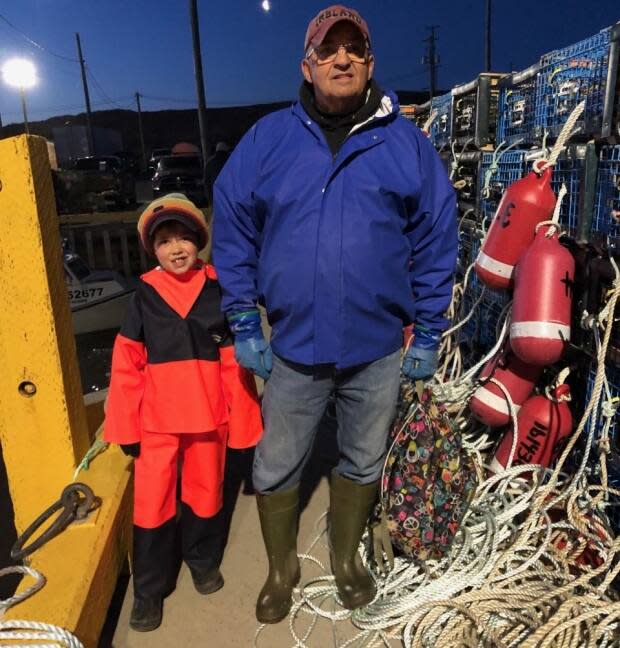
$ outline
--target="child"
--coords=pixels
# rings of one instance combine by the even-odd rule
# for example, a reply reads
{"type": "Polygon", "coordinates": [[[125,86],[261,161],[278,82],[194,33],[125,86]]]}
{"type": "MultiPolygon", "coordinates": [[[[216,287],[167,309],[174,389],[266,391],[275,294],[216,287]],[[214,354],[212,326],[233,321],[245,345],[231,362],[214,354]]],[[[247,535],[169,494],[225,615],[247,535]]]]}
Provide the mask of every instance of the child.
{"type": "Polygon", "coordinates": [[[135,457],[133,564],[134,600],[129,626],[138,631],[154,630],[161,623],[163,597],[173,589],[176,568],[175,539],[177,528],[177,459],[182,459],[180,528],[182,553],[198,593],[209,594],[224,586],[220,570],[225,538],[221,513],[226,446],[244,448],[255,445],[263,432],[254,377],[235,362],[232,336],[220,307],[220,290],[213,267],[198,260],[197,254],[207,243],[208,235],[204,214],[182,194],[170,194],[152,202],[139,218],[138,230],[143,247],[157,258],[160,265],[142,276],[114,345],[111,378],[104,435],[106,441],[120,444],[124,453],[135,457]]]}

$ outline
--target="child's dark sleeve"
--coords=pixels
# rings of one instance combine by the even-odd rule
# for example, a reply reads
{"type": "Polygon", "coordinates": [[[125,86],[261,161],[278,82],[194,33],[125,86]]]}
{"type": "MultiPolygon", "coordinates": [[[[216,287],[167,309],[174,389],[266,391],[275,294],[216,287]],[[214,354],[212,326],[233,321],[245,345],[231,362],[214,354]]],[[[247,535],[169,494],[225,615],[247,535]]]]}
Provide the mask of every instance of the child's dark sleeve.
{"type": "Polygon", "coordinates": [[[140,409],[144,389],[145,379],[144,371],[146,362],[142,317],[135,293],[131,298],[123,325],[116,338],[113,350],[111,376],[104,430],[104,441],[120,444],[127,444],[139,442],[141,438],[140,409]]]}
{"type": "Polygon", "coordinates": [[[252,373],[238,364],[234,356],[234,345],[220,346],[220,356],[222,387],[229,410],[229,429],[228,446],[237,449],[247,448],[256,445],[261,438],[263,430],[261,414],[254,377],[252,373]]]}

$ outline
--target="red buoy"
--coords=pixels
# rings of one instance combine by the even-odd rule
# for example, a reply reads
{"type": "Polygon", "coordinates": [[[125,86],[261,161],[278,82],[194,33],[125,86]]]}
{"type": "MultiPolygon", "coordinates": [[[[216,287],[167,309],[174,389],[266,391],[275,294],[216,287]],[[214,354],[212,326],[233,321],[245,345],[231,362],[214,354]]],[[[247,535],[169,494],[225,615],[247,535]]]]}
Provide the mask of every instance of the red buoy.
{"type": "Polygon", "coordinates": [[[573,284],[575,268],[575,262],[571,253],[559,243],[557,229],[551,236],[547,236],[549,226],[541,226],[532,244],[525,253],[517,266],[510,332],[511,347],[517,356],[526,363],[542,366],[558,362],[570,338],[573,284]]]}
{"type": "MultiPolygon", "coordinates": [[[[549,468],[561,453],[573,429],[573,417],[566,401],[570,398],[569,385],[563,384],[553,390],[552,397],[537,395],[530,398],[523,404],[517,417],[518,430],[517,443],[512,465],[538,464],[549,468]]],[[[491,471],[501,472],[507,465],[513,440],[512,426],[506,433],[497,449],[491,464],[491,471]]]]}
{"type": "Polygon", "coordinates": [[[533,241],[537,224],[550,218],[554,209],[556,197],[550,185],[552,172],[550,166],[539,175],[533,171],[523,178],[509,185],[503,195],[475,263],[475,272],[485,284],[493,288],[507,288],[511,285],[515,266],[529,245],[533,241]]]}
{"type": "Polygon", "coordinates": [[[469,408],[478,419],[490,427],[500,427],[511,422],[509,407],[503,391],[495,384],[491,382],[483,382],[491,378],[499,382],[508,392],[517,412],[529,396],[540,376],[542,368],[525,363],[516,356],[508,344],[487,363],[482,371],[481,376],[483,383],[475,392],[469,402],[469,408]]]}

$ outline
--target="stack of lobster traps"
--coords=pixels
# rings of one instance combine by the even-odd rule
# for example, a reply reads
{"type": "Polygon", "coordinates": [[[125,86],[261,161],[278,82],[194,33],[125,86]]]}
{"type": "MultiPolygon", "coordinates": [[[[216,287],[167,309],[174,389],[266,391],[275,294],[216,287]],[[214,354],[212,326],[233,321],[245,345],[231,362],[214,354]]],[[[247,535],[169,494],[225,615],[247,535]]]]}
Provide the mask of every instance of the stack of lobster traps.
{"type": "MultiPolygon", "coordinates": [[[[567,190],[558,211],[559,242],[575,259],[574,281],[565,279],[566,289],[572,293],[572,315],[570,339],[560,365],[544,368],[546,376],[568,365],[576,419],[593,393],[602,335],[597,319],[617,276],[614,264],[620,265],[620,22],[574,44],[544,54],[527,69],[507,74],[486,72],[417,108],[415,119],[420,127],[434,116],[427,134],[445,162],[457,194],[459,227],[459,256],[456,279],[461,282],[479,256],[493,221],[510,216],[510,205],[499,205],[508,187],[527,176],[541,160],[548,160],[566,122],[580,104],[586,103],[550,172],[550,186],[557,197],[562,186],[567,190]]],[[[590,451],[585,473],[620,490],[620,321],[618,313],[607,350],[603,386],[599,406],[589,422],[570,464],[579,471],[581,459],[590,451]],[[600,453],[607,455],[607,475],[600,476],[600,453]]],[[[504,319],[510,314],[511,289],[486,286],[479,272],[470,271],[456,318],[468,316],[460,332],[460,343],[474,359],[484,356],[496,344],[504,319]]],[[[608,515],[615,532],[620,533],[620,497],[610,503],[608,515]]],[[[541,295],[532,295],[533,300],[545,298],[541,295]]]]}

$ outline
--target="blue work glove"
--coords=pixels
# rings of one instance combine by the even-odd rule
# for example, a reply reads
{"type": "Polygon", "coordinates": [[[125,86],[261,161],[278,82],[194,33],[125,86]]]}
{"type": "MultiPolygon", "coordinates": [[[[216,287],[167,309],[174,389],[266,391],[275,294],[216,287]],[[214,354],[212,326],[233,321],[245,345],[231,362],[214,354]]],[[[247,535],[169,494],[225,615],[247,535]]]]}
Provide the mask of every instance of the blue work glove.
{"type": "Polygon", "coordinates": [[[269,344],[264,337],[261,326],[260,314],[257,309],[227,315],[230,328],[235,337],[235,358],[240,365],[252,371],[264,380],[268,380],[272,369],[272,352],[269,344]]]}
{"type": "Polygon", "coordinates": [[[404,355],[402,366],[402,373],[411,380],[428,380],[436,373],[438,365],[438,354],[440,339],[440,334],[434,333],[423,327],[416,325],[413,331],[414,337],[411,344],[404,355]]]}

